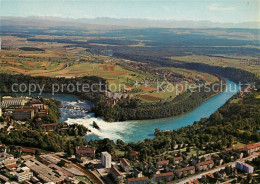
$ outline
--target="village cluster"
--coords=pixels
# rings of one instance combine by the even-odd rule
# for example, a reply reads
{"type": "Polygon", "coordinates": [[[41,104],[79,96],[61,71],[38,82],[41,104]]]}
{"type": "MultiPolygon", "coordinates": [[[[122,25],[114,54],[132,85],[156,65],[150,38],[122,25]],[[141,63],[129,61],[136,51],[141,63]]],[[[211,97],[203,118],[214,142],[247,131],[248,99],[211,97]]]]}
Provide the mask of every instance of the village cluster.
{"type": "Polygon", "coordinates": [[[186,152],[173,151],[168,154],[168,160],[161,160],[156,163],[156,166],[152,166],[148,163],[138,161],[139,152],[135,151],[131,151],[129,159],[105,152],[101,152],[99,159],[95,148],[82,146],[76,147],[75,154],[69,157],[64,152],[54,153],[39,153],[38,149],[27,148],[23,147],[16,147],[12,149],[2,144],[0,156],[0,180],[4,183],[21,183],[30,184],[35,183],[37,184],[46,183],[107,183],[111,184],[118,183],[136,184],[161,183],[178,181],[181,183],[211,183],[213,179],[219,183],[224,180],[231,180],[239,177],[247,177],[248,174],[254,173],[254,167],[245,161],[251,161],[259,156],[260,143],[256,143],[235,148],[237,149],[227,148],[221,152],[201,155],[196,158],[186,152]],[[89,182],[80,181],[78,177],[86,177],[89,182]],[[174,159],[173,164],[169,159],[174,159]]]}

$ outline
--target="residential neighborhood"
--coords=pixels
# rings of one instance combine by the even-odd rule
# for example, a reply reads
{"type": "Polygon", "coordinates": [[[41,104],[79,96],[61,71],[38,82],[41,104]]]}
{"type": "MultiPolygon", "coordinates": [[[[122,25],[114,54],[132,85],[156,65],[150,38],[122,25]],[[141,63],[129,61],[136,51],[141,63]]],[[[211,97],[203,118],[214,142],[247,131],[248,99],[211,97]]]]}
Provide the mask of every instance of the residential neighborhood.
{"type": "MultiPolygon", "coordinates": [[[[98,159],[95,148],[87,147],[76,147],[75,154],[69,157],[64,153],[41,153],[39,150],[30,148],[19,148],[19,154],[17,154],[18,148],[12,148],[1,144],[0,163],[0,178],[1,182],[24,183],[65,183],[110,183],[108,184],[117,183],[137,184],[158,183],[207,183],[222,183],[240,177],[247,177],[254,172],[256,162],[254,160],[260,160],[259,143],[245,145],[243,149],[229,149],[228,154],[225,150],[219,153],[212,153],[210,156],[201,154],[200,158],[192,155],[190,159],[181,158],[188,164],[182,164],[182,162],[175,163],[171,152],[169,152],[168,158],[173,158],[169,160],[164,160],[156,162],[155,166],[143,162],[139,162],[135,157],[130,156],[129,159],[123,157],[119,158],[107,152],[102,152],[98,159]],[[232,157],[231,162],[227,162],[217,163],[212,160],[217,156],[232,157]],[[231,152],[245,153],[245,157],[233,157],[231,152]],[[89,163],[93,163],[91,168],[89,163]],[[81,179],[85,177],[85,182],[81,179]],[[206,157],[207,161],[198,161],[205,160],[206,157]],[[172,168],[170,172],[168,168],[172,168]]],[[[176,154],[177,159],[180,153],[176,154]]]]}

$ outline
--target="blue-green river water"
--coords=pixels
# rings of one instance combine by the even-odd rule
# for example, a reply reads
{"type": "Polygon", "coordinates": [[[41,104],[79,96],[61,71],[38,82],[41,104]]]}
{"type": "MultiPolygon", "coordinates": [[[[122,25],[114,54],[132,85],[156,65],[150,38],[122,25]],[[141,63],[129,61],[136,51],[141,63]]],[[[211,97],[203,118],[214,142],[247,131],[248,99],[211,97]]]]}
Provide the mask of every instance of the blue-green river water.
{"type": "MultiPolygon", "coordinates": [[[[152,138],[155,129],[158,128],[162,130],[171,130],[180,128],[184,126],[192,125],[194,121],[197,121],[205,117],[209,117],[213,113],[220,107],[230,98],[239,91],[239,86],[235,83],[231,81],[226,79],[227,88],[222,92],[205,101],[199,106],[193,110],[187,113],[183,114],[179,116],[161,119],[150,120],[146,120],[130,121],[109,123],[104,121],[100,118],[95,118],[92,114],[78,110],[71,109],[61,108],[61,114],[62,116],[60,121],[65,121],[72,124],[75,123],[81,124],[87,127],[91,130],[91,134],[86,137],[87,140],[94,139],[111,138],[109,139],[115,140],[120,139],[126,142],[136,142],[139,140],[143,140],[147,138],[152,138]],[[100,126],[100,130],[93,128],[93,120],[100,126]]],[[[86,101],[82,102],[77,102],[78,97],[71,95],[58,94],[53,96],[50,94],[42,94],[46,97],[51,97],[55,99],[59,100],[65,105],[72,105],[77,106],[90,107],[92,104],[86,101]]]]}

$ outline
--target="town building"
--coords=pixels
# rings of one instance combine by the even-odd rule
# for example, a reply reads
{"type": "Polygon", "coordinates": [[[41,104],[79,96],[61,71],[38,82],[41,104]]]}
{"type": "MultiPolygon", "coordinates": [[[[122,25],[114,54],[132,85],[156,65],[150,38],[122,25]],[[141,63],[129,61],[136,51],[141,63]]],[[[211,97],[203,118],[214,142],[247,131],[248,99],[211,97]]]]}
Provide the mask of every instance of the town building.
{"type": "Polygon", "coordinates": [[[168,173],[164,173],[156,174],[154,176],[154,181],[157,182],[164,181],[168,181],[168,182],[173,180],[174,178],[174,173],[172,172],[166,172],[168,173]]]}
{"type": "Polygon", "coordinates": [[[248,154],[252,154],[260,149],[260,142],[252,144],[249,144],[245,146],[245,150],[248,154]]]}
{"type": "Polygon", "coordinates": [[[41,124],[40,126],[43,130],[48,131],[52,131],[56,129],[57,129],[57,128],[59,124],[60,123],[50,123],[48,124],[41,124]]]}
{"type": "Polygon", "coordinates": [[[178,164],[184,159],[181,157],[176,157],[175,159],[174,157],[174,161],[177,165],[178,164]]]}
{"type": "Polygon", "coordinates": [[[195,180],[191,180],[186,183],[188,184],[199,184],[200,183],[198,179],[193,179],[195,180]]]}
{"type": "Polygon", "coordinates": [[[12,114],[13,115],[13,119],[16,120],[20,120],[22,121],[26,119],[32,119],[34,116],[34,110],[32,109],[15,109],[12,114]]]}
{"type": "Polygon", "coordinates": [[[107,152],[102,152],[101,155],[101,162],[103,167],[106,168],[111,168],[111,155],[107,152]]]}
{"type": "Polygon", "coordinates": [[[125,158],[121,158],[123,159],[120,159],[120,165],[125,172],[129,172],[131,167],[131,166],[125,158]]]}
{"type": "Polygon", "coordinates": [[[130,153],[130,157],[133,159],[137,159],[138,157],[138,152],[134,151],[131,151],[130,153]]]}
{"type": "Polygon", "coordinates": [[[163,168],[161,167],[165,166],[169,164],[169,160],[163,160],[165,161],[160,161],[156,163],[156,164],[158,168],[163,168]]]}
{"type": "Polygon", "coordinates": [[[243,172],[248,173],[253,173],[254,171],[254,167],[246,163],[238,161],[236,161],[235,164],[235,168],[243,172]]]}
{"type": "Polygon", "coordinates": [[[61,172],[59,172],[59,173],[52,170],[52,169],[38,161],[34,159],[29,159],[31,160],[27,160],[24,164],[38,176],[36,177],[40,179],[45,183],[51,182],[58,183],[59,183],[63,181],[68,177],[61,172]]]}
{"type": "Polygon", "coordinates": [[[198,171],[202,171],[210,169],[214,166],[214,161],[212,160],[208,160],[210,161],[201,162],[196,164],[196,168],[198,171]]]}
{"type": "Polygon", "coordinates": [[[142,171],[140,171],[136,169],[134,169],[133,173],[134,177],[139,178],[143,177],[143,175],[142,171]]]}
{"type": "Polygon", "coordinates": [[[88,156],[92,157],[96,155],[95,154],[96,149],[94,148],[87,147],[81,146],[77,146],[76,149],[76,154],[81,155],[88,156]]]}
{"type": "Polygon", "coordinates": [[[25,105],[30,99],[31,98],[26,97],[18,97],[4,96],[3,98],[2,96],[2,100],[1,104],[2,108],[7,108],[11,106],[21,107],[25,105]]]}
{"type": "Polygon", "coordinates": [[[20,171],[16,172],[16,175],[15,175],[19,183],[20,182],[26,181],[30,180],[33,175],[33,174],[28,167],[22,167],[20,171]]]}
{"type": "Polygon", "coordinates": [[[16,161],[18,160],[14,158],[14,156],[5,152],[1,152],[3,153],[0,153],[0,168],[8,167],[12,166],[10,165],[16,166],[16,161]]]}
{"type": "Polygon", "coordinates": [[[178,169],[176,171],[177,177],[178,177],[181,178],[179,177],[190,175],[195,173],[195,167],[193,166],[189,166],[189,167],[178,169]]]}
{"type": "Polygon", "coordinates": [[[128,178],[127,184],[147,184],[149,182],[149,178],[145,177],[140,177],[138,178],[128,178]]]}
{"type": "Polygon", "coordinates": [[[119,183],[121,183],[123,180],[123,176],[119,171],[117,168],[113,167],[110,169],[110,174],[111,174],[114,180],[115,181],[119,183]]]}
{"type": "Polygon", "coordinates": [[[36,150],[35,149],[23,148],[22,147],[21,152],[24,153],[35,154],[36,150]]]}

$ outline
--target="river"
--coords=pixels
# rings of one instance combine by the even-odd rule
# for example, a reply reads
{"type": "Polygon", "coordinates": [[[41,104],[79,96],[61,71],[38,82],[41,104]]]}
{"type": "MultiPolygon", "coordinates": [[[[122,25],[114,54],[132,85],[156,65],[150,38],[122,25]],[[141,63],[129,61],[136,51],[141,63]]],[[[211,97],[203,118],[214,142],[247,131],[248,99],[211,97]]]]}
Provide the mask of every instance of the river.
{"type": "Polygon", "coordinates": [[[183,114],[179,116],[161,119],[150,120],[146,120],[130,121],[120,122],[108,123],[99,118],[92,117],[86,116],[79,118],[68,118],[66,121],[69,123],[76,123],[81,124],[87,127],[92,131],[91,135],[87,136],[87,140],[93,139],[97,139],[108,138],[115,140],[120,139],[126,142],[136,142],[139,140],[143,140],[147,138],[152,138],[155,129],[158,128],[161,130],[171,130],[180,128],[184,126],[192,125],[194,121],[197,121],[205,117],[209,117],[213,113],[220,107],[230,98],[239,91],[238,85],[231,81],[226,79],[227,89],[221,93],[216,95],[204,102],[199,106],[193,110],[187,113],[183,114]],[[94,120],[99,126],[100,130],[95,129],[92,125],[94,120]]]}
{"type": "MultiPolygon", "coordinates": [[[[71,124],[76,123],[81,124],[87,127],[91,130],[91,134],[86,137],[87,140],[109,138],[113,140],[121,139],[126,142],[135,142],[149,138],[153,138],[154,129],[158,128],[161,130],[171,130],[180,128],[185,126],[192,125],[194,121],[197,121],[205,117],[209,117],[213,113],[220,107],[230,98],[240,90],[237,84],[227,79],[226,80],[227,87],[226,90],[216,95],[202,103],[202,104],[193,110],[187,113],[178,116],[167,118],[151,120],[141,120],[109,123],[104,121],[100,118],[93,117],[93,114],[74,109],[61,108],[61,117],[60,122],[65,121],[71,124]],[[93,120],[97,123],[100,128],[100,130],[93,128],[93,120]]],[[[88,101],[78,102],[77,101],[79,98],[73,95],[69,95],[57,94],[53,96],[50,94],[43,94],[44,97],[51,97],[61,101],[63,105],[69,105],[86,107],[90,107],[92,105],[88,101]]]]}

